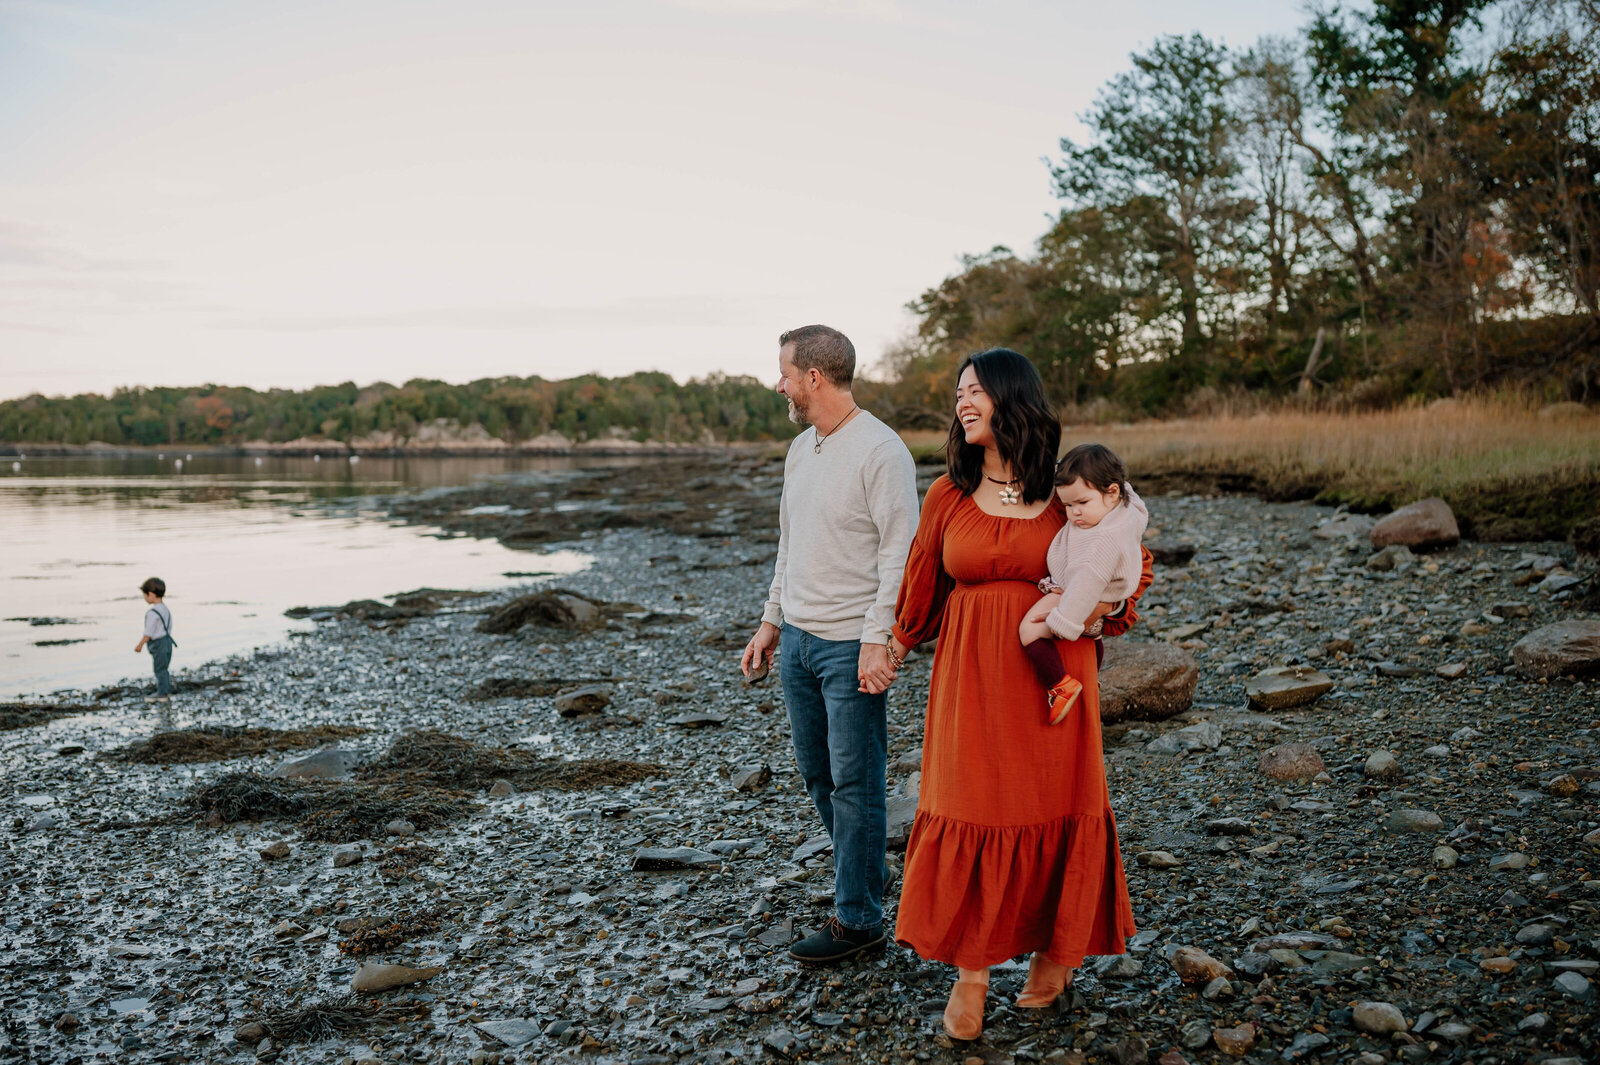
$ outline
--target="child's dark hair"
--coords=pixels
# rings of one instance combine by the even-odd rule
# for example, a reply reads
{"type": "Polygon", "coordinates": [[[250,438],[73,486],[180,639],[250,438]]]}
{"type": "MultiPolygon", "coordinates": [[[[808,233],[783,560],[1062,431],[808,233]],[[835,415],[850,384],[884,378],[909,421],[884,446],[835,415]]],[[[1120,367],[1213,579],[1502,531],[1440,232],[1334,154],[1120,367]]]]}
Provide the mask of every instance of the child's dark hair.
{"type": "Polygon", "coordinates": [[[1129,490],[1126,465],[1113,451],[1101,444],[1087,443],[1077,445],[1069,450],[1056,465],[1054,483],[1058,486],[1070,484],[1079,479],[1103,495],[1109,492],[1112,485],[1116,485],[1122,506],[1129,503],[1129,490]]]}
{"type": "Polygon", "coordinates": [[[140,586],[141,592],[155,595],[159,598],[164,598],[166,591],[166,587],[165,583],[162,579],[155,577],[151,577],[144,581],[140,586]]]}

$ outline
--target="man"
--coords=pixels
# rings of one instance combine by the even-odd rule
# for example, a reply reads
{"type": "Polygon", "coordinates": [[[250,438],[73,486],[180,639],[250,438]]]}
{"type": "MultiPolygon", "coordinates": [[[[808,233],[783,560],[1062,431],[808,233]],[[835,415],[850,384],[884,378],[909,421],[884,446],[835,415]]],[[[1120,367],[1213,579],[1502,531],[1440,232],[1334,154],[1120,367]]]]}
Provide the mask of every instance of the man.
{"type": "Polygon", "coordinates": [[[844,333],[815,324],[780,335],[778,392],[788,398],[790,419],[806,428],[793,442],[787,456],[780,509],[780,539],[774,574],[761,624],[743,652],[741,667],[746,677],[769,668],[775,647],[782,650],[779,664],[798,768],[835,849],[835,913],[817,933],[791,946],[790,956],[803,962],[835,962],[884,945],[882,902],[885,883],[886,690],[896,676],[887,648],[899,586],[918,516],[914,463],[895,431],[856,405],[851,392],[855,363],[854,347],[844,333]]]}

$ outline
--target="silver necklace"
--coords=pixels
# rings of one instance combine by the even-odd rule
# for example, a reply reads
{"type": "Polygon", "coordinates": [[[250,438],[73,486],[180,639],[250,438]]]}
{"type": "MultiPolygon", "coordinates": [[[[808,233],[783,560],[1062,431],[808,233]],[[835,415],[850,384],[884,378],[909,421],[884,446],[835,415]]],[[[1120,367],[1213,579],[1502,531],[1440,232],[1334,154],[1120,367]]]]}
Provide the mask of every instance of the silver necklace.
{"type": "Polygon", "coordinates": [[[1014,478],[1010,480],[1002,480],[985,475],[986,479],[1001,486],[998,493],[1000,505],[1013,505],[1021,502],[1021,496],[1017,487],[1021,482],[1014,478]]]}
{"type": "Polygon", "coordinates": [[[817,435],[813,450],[816,453],[820,454],[824,440],[830,437],[840,429],[847,419],[860,408],[853,404],[852,409],[843,416],[827,434],[823,434],[819,431],[817,435]]]}

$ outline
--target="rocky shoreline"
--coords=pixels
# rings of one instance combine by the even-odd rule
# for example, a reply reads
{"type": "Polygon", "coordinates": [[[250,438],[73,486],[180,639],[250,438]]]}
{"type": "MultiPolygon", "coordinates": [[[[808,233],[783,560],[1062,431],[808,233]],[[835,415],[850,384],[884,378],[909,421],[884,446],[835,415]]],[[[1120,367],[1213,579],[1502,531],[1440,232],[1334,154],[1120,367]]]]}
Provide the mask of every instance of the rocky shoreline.
{"type": "MultiPolygon", "coordinates": [[[[1092,961],[1060,1008],[1040,1016],[1008,1006],[1025,972],[1015,961],[996,970],[983,1040],[953,1046],[937,1025],[950,972],[899,949],[834,970],[798,967],[783,948],[830,913],[829,855],[794,770],[777,682],[744,686],[735,665],[769,580],[781,464],[753,454],[574,472],[394,500],[396,516],[529,549],[580,545],[597,563],[581,575],[480,599],[420,589],[386,602],[326,609],[316,630],[268,653],[209,664],[181,675],[195,686],[161,709],[128,692],[63,694],[64,714],[20,714],[0,736],[9,884],[0,901],[0,1060],[551,1061],[653,1064],[750,1060],[1119,1063],[1206,1061],[1510,1062],[1595,1059],[1600,947],[1600,717],[1594,680],[1531,679],[1511,660],[1512,645],[1549,625],[1593,618],[1579,598],[1594,567],[1563,544],[1459,544],[1423,553],[1375,550],[1364,522],[1306,503],[1176,495],[1148,499],[1162,558],[1140,627],[1110,650],[1122,708],[1105,728],[1109,782],[1139,929],[1127,955],[1092,961]],[[1315,672],[1330,684],[1304,702],[1265,693],[1260,674],[1276,667],[1298,692],[1315,672]],[[338,755],[285,771],[309,736],[336,736],[338,755]],[[205,727],[205,760],[185,760],[200,734],[132,754],[135,743],[205,727]]],[[[901,825],[914,807],[929,656],[917,655],[891,695],[891,805],[901,825]]]]}

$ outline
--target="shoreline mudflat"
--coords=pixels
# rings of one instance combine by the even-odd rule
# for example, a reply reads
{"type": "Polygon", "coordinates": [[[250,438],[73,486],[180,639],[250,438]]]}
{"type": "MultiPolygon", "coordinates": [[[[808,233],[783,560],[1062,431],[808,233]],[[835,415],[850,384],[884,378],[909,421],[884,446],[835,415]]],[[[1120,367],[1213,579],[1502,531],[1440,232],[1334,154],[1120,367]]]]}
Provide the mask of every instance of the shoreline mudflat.
{"type": "MultiPolygon", "coordinates": [[[[434,593],[348,611],[269,652],[202,665],[179,675],[197,685],[163,710],[126,691],[0,732],[5,848],[17,887],[0,897],[0,965],[10,1017],[0,1047],[44,1062],[129,1054],[151,1060],[652,1062],[725,1061],[1143,1062],[1175,1050],[1194,1062],[1236,1049],[1243,1060],[1508,1061],[1596,1056],[1594,983],[1600,983],[1600,727],[1593,680],[1529,681],[1508,667],[1509,647],[1542,625],[1590,616],[1529,578],[1556,565],[1593,572],[1566,544],[1465,544],[1373,569],[1364,538],[1317,536],[1335,512],[1312,504],[1176,495],[1150,497],[1154,537],[1193,544],[1192,562],[1161,566],[1131,642],[1166,642],[1188,651],[1201,669],[1193,705],[1173,718],[1106,726],[1109,783],[1140,932],[1125,956],[1092,961],[1061,1010],[1038,1016],[1008,1007],[1026,971],[1020,962],[996,970],[983,1042],[953,1047],[937,1027],[950,973],[901,949],[834,970],[797,967],[783,949],[831,912],[829,856],[794,769],[777,679],[746,688],[735,666],[769,581],[781,463],[741,455],[438,492],[396,504],[396,515],[539,550],[578,545],[598,561],[585,573],[478,599],[434,593]],[[268,773],[306,750],[263,751],[264,732],[211,733],[205,761],[129,762],[129,746],[186,727],[334,731],[347,779],[280,789],[280,813],[196,802],[232,774],[256,775],[239,794],[259,803],[268,773]],[[1325,672],[1335,687],[1312,704],[1252,710],[1242,685],[1264,667],[1296,665],[1325,672]],[[646,766],[615,775],[519,776],[504,787],[415,754],[440,750],[511,777],[558,761],[646,766]],[[1231,967],[1222,984],[1180,984],[1184,946],[1231,967]],[[354,979],[415,979],[377,965],[436,972],[408,985],[347,1001],[354,979]],[[333,820],[304,805],[332,786],[368,805],[333,820]],[[1366,1002],[1392,1003],[1405,1022],[1400,1035],[1373,1031],[1366,1002]],[[1275,779],[1287,745],[1321,773],[1275,779]],[[555,590],[490,629],[478,629],[515,598],[555,590]],[[556,540],[527,532],[546,513],[556,540]]],[[[890,696],[890,798],[903,813],[915,789],[930,657],[917,655],[890,696]]],[[[403,573],[394,590],[429,584],[426,573],[403,573]]]]}

